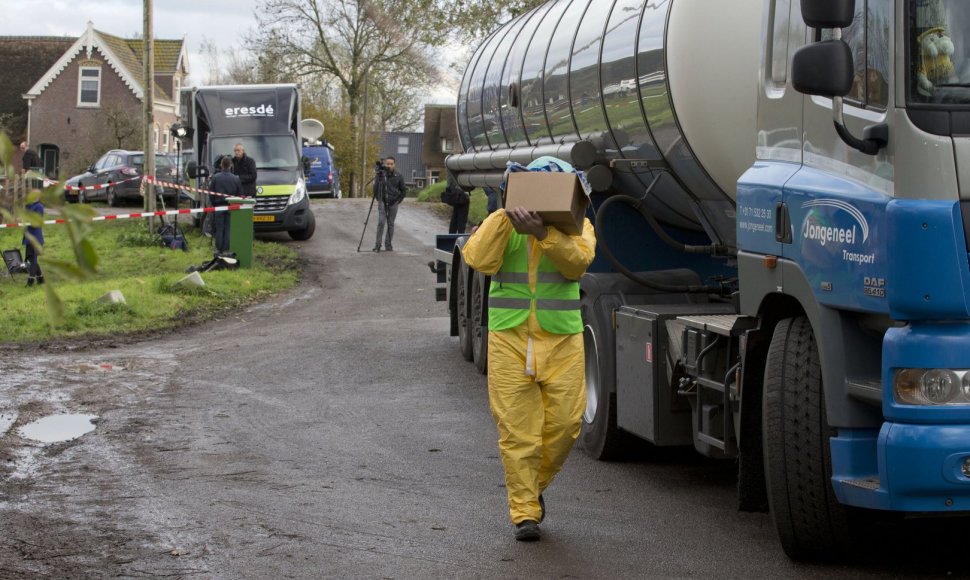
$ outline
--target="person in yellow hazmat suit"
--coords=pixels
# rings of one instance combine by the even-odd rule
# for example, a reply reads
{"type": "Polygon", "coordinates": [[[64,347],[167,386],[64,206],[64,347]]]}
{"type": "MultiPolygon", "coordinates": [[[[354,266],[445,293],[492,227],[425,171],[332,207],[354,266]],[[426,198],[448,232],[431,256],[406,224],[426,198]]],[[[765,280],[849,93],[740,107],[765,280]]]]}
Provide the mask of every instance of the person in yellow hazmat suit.
{"type": "Polygon", "coordinates": [[[554,227],[546,226],[538,214],[516,207],[491,213],[461,249],[466,262],[478,271],[492,276],[488,307],[488,377],[490,408],[498,429],[500,453],[504,467],[510,515],[517,541],[534,541],[540,538],[539,524],[545,516],[544,492],[564,463],[579,433],[586,403],[583,329],[578,281],[593,260],[596,242],[592,224],[585,218],[582,235],[566,235],[554,227]]]}

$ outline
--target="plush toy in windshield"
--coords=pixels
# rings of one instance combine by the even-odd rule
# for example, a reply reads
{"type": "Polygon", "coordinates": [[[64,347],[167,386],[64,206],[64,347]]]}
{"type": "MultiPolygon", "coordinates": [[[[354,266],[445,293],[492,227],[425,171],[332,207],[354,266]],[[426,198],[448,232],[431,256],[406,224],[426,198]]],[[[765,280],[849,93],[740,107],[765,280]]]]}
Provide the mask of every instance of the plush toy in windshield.
{"type": "Polygon", "coordinates": [[[918,37],[920,45],[920,66],[918,74],[917,91],[922,95],[928,97],[932,96],[936,85],[956,82],[955,68],[951,58],[955,49],[952,39],[947,35],[943,27],[935,27],[927,30],[918,37]]]}

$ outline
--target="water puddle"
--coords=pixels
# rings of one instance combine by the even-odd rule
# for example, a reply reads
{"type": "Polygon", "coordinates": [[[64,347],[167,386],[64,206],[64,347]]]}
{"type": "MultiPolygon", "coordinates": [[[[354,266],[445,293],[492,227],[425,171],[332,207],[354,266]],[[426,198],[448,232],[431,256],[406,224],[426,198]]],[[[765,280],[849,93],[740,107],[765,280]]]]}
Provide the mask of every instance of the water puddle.
{"type": "Polygon", "coordinates": [[[0,436],[4,435],[15,421],[18,416],[14,413],[0,413],[0,436]]]}
{"type": "Polygon", "coordinates": [[[53,443],[70,441],[96,429],[92,421],[98,418],[93,415],[61,414],[45,417],[23,426],[18,431],[22,437],[45,443],[53,443]]]}

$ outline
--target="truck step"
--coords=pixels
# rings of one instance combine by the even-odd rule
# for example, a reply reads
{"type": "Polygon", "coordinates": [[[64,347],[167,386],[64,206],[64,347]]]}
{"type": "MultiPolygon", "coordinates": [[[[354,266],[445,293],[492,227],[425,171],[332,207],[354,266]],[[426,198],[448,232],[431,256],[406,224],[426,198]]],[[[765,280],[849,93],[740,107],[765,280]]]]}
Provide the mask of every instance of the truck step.
{"type": "Polygon", "coordinates": [[[880,486],[880,479],[876,476],[871,478],[852,480],[841,480],[840,483],[851,486],[869,490],[878,490],[880,486]]]}
{"type": "Polygon", "coordinates": [[[735,336],[756,326],[757,320],[751,317],[734,314],[714,314],[712,315],[691,315],[679,316],[677,320],[685,323],[687,327],[698,329],[702,331],[710,332],[725,336],[735,336]]]}

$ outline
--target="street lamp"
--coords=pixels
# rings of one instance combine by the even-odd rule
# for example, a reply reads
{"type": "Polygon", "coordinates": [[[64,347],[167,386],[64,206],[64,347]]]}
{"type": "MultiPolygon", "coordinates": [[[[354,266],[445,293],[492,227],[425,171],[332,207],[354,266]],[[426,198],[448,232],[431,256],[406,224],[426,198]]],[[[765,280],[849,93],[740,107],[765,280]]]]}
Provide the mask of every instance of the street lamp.
{"type": "MultiPolygon", "coordinates": [[[[170,133],[175,140],[177,150],[176,165],[176,210],[179,209],[179,204],[181,195],[181,191],[180,187],[181,183],[181,151],[182,139],[191,139],[195,130],[191,127],[185,126],[179,123],[175,123],[170,128],[170,133]]],[[[178,213],[175,217],[176,225],[176,234],[177,230],[178,213]]]]}

